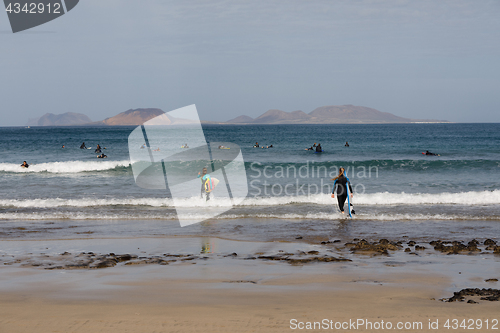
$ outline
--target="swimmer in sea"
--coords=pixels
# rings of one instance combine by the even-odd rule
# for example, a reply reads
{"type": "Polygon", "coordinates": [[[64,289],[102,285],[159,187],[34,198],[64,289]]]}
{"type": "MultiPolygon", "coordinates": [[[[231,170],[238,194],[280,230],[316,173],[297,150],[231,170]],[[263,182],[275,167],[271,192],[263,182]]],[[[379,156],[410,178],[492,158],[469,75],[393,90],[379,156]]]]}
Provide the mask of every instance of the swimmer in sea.
{"type": "Polygon", "coordinates": [[[256,143],[253,147],[259,148],[259,145],[257,141],[256,143]]]}
{"type": "Polygon", "coordinates": [[[346,140],[345,147],[349,147],[349,144],[346,140]]]}
{"type": "Polygon", "coordinates": [[[97,158],[107,158],[107,154],[106,156],[103,152],[102,154],[97,156],[97,158]]]}
{"type": "Polygon", "coordinates": [[[80,147],[80,149],[86,149],[87,148],[85,144],[85,143],[84,141],[80,147]]]}
{"type": "Polygon", "coordinates": [[[26,168],[30,167],[29,166],[25,160],[21,165],[21,167],[26,168]]]}

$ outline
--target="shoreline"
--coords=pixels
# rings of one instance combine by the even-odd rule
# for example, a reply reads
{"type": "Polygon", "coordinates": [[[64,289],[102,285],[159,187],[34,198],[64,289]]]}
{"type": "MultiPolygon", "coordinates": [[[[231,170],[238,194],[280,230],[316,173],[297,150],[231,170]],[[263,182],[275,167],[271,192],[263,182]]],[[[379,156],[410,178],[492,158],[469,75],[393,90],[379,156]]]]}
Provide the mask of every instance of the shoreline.
{"type": "Polygon", "coordinates": [[[432,241],[459,241],[467,243],[475,238],[481,242],[489,238],[500,244],[500,223],[496,220],[431,220],[363,220],[358,218],[350,220],[345,219],[271,218],[234,218],[209,220],[183,228],[174,220],[70,220],[53,220],[1,221],[0,241],[73,239],[148,238],[212,237],[236,241],[293,242],[302,242],[312,244],[336,240],[346,243],[358,239],[365,239],[371,242],[386,238],[392,241],[414,241],[427,244],[432,241]]]}

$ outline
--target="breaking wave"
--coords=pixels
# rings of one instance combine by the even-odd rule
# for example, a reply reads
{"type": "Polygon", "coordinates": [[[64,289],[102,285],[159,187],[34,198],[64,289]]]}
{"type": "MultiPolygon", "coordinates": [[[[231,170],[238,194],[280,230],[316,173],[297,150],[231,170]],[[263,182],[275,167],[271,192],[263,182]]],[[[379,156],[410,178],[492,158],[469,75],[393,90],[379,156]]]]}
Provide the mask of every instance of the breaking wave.
{"type": "MultiPolygon", "coordinates": [[[[384,192],[355,195],[353,201],[355,205],[376,206],[399,205],[463,205],[467,206],[482,205],[500,205],[500,190],[493,191],[477,191],[453,193],[439,193],[435,194],[423,193],[394,193],[384,192]]],[[[174,208],[174,200],[167,198],[103,198],[99,199],[93,198],[66,199],[60,198],[47,198],[45,199],[0,199],[0,208],[46,208],[69,207],[92,207],[115,206],[142,206],[174,208]]],[[[333,205],[334,201],[329,194],[317,194],[309,196],[256,197],[247,197],[235,207],[254,206],[279,206],[299,204],[333,205]]],[[[180,198],[175,200],[175,207],[232,207],[230,199],[216,198],[207,202],[197,197],[195,198],[180,198]]],[[[236,198],[236,202],[241,201],[236,198]]]]}
{"type": "Polygon", "coordinates": [[[56,174],[63,173],[72,173],[70,174],[86,172],[105,171],[127,168],[130,168],[130,161],[125,160],[123,161],[77,161],[55,162],[51,162],[36,164],[30,164],[29,168],[22,168],[19,164],[7,163],[0,163],[0,172],[13,173],[52,173],[56,174]]]}

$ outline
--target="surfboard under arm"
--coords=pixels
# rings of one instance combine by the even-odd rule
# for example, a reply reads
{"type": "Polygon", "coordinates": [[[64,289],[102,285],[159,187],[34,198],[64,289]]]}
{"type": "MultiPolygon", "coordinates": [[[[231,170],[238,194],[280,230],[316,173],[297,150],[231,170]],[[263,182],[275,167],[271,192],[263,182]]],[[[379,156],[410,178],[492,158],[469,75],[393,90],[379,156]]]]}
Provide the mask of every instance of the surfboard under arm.
{"type": "Polygon", "coordinates": [[[348,212],[348,216],[352,218],[351,209],[350,198],[350,194],[351,194],[349,190],[350,182],[349,178],[346,177],[347,181],[346,183],[347,199],[348,212]]]}
{"type": "Polygon", "coordinates": [[[348,212],[348,216],[352,218],[351,209],[350,200],[349,183],[346,183],[347,193],[347,200],[348,212]]]}

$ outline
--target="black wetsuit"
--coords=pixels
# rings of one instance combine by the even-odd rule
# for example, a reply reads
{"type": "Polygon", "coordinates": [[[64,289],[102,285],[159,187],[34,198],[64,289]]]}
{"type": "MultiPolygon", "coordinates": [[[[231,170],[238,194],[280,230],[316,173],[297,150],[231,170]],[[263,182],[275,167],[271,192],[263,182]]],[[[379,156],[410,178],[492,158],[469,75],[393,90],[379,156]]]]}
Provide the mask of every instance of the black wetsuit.
{"type": "Polygon", "coordinates": [[[333,195],[336,191],[337,192],[337,196],[339,208],[342,213],[344,210],[344,205],[347,198],[348,193],[347,190],[347,186],[348,184],[350,193],[353,193],[351,185],[347,178],[344,176],[342,176],[336,180],[334,184],[332,193],[333,195]]]}
{"type": "Polygon", "coordinates": [[[85,143],[81,143],[83,144],[80,146],[80,149],[86,149],[85,143]]]}
{"type": "Polygon", "coordinates": [[[320,145],[316,146],[316,152],[322,152],[322,149],[320,145]]]}

